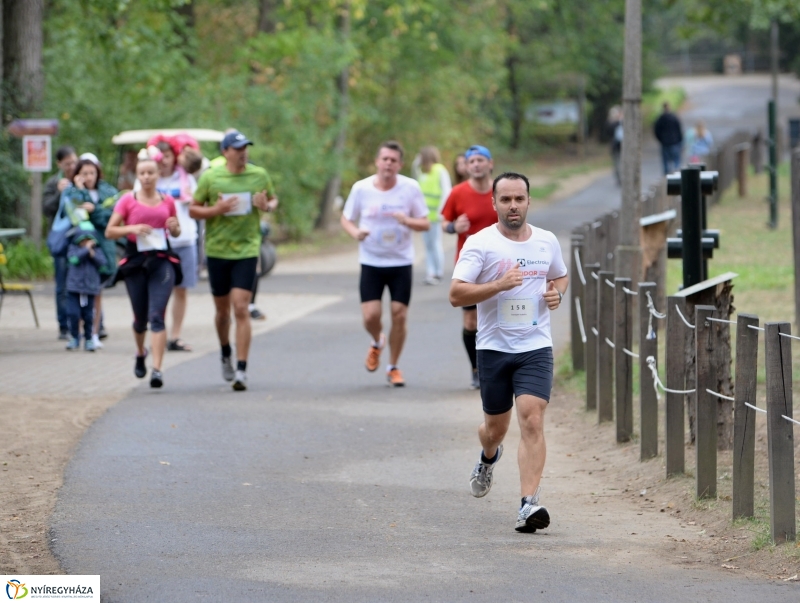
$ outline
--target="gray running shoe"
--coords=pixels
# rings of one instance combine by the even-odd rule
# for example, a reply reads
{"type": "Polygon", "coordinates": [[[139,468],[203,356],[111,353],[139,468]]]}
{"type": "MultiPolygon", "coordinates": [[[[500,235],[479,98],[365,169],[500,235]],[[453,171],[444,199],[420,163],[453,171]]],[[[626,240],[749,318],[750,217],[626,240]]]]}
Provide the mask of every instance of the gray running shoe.
{"type": "Polygon", "coordinates": [[[221,361],[222,363],[222,375],[224,380],[229,382],[233,380],[235,376],[235,372],[232,361],[232,359],[229,355],[229,357],[222,357],[221,361]]]}
{"type": "Polygon", "coordinates": [[[480,388],[480,384],[479,375],[477,370],[473,370],[472,372],[471,383],[470,388],[474,390],[479,390],[480,388]]]}
{"type": "Polygon", "coordinates": [[[247,389],[247,377],[245,371],[239,370],[235,370],[235,377],[232,386],[235,391],[243,391],[247,389]]]}
{"type": "Polygon", "coordinates": [[[541,488],[539,487],[533,496],[526,497],[518,515],[515,530],[524,533],[532,533],[539,529],[544,529],[548,527],[550,523],[550,517],[547,509],[539,504],[539,496],[541,488]]]}
{"type": "Polygon", "coordinates": [[[150,385],[151,388],[161,388],[163,385],[163,375],[160,370],[154,368],[151,372],[151,376],[150,385]]]}
{"type": "Polygon", "coordinates": [[[479,498],[485,496],[490,490],[492,486],[494,465],[500,460],[503,450],[503,446],[499,445],[494,463],[484,463],[479,459],[472,473],[470,480],[470,486],[472,495],[479,498]]]}

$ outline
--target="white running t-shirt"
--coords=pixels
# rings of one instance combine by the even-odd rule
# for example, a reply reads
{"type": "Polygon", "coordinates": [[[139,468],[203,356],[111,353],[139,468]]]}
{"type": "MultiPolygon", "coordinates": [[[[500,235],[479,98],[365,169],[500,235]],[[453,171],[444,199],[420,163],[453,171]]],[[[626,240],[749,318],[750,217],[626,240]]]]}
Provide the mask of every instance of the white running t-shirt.
{"type": "Polygon", "coordinates": [[[523,242],[513,241],[502,235],[495,224],[475,233],[466,240],[451,278],[469,283],[482,284],[497,280],[518,263],[523,274],[523,283],[518,287],[501,293],[478,304],[478,328],[476,348],[511,353],[521,353],[552,346],[549,309],[543,299],[548,281],[563,277],[567,274],[558,240],[552,232],[531,226],[531,237],[523,242]]]}
{"type": "Polygon", "coordinates": [[[357,182],[352,187],[343,211],[344,217],[357,224],[359,228],[369,231],[369,235],[359,245],[359,264],[377,267],[392,267],[412,265],[414,261],[414,254],[411,229],[400,224],[391,214],[399,211],[412,218],[426,217],[429,211],[418,183],[413,179],[398,174],[395,186],[387,191],[381,191],[374,186],[374,175],[357,182]]]}

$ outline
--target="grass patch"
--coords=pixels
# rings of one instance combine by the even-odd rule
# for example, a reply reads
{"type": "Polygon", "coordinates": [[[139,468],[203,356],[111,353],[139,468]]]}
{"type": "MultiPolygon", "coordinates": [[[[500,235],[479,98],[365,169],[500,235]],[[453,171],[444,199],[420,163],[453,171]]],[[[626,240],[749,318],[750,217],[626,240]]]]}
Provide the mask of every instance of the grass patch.
{"type": "Polygon", "coordinates": [[[643,122],[651,128],[662,111],[663,102],[669,102],[672,111],[678,111],[685,101],[687,97],[686,91],[680,87],[672,87],[665,89],[657,88],[643,95],[642,100],[642,106],[643,122]]]}
{"type": "Polygon", "coordinates": [[[554,377],[559,387],[563,389],[566,393],[575,394],[581,394],[585,393],[586,387],[586,378],[585,371],[573,371],[571,353],[568,348],[555,358],[554,377]]]}
{"type": "MultiPolygon", "coordinates": [[[[720,249],[714,250],[714,257],[708,262],[710,278],[730,271],[739,275],[733,282],[734,305],[736,312],[758,315],[762,323],[778,321],[794,322],[794,258],[791,223],[790,184],[789,164],[784,162],[779,168],[779,189],[778,226],[775,230],[768,228],[769,206],[766,200],[769,186],[767,173],[749,175],[747,198],[739,198],[735,184],[724,193],[719,202],[708,208],[708,226],[720,230],[720,249]]],[[[667,292],[677,291],[682,281],[682,265],[680,260],[669,260],[667,274],[667,292]]],[[[800,381],[800,346],[792,345],[794,381],[800,381]]],[[[762,355],[759,361],[759,384],[766,382],[762,355]]],[[[735,327],[731,335],[735,338],[735,327]]]]}
{"type": "Polygon", "coordinates": [[[552,181],[542,186],[532,186],[530,189],[530,194],[531,198],[536,199],[546,199],[555,192],[558,188],[558,183],[552,181]]]}

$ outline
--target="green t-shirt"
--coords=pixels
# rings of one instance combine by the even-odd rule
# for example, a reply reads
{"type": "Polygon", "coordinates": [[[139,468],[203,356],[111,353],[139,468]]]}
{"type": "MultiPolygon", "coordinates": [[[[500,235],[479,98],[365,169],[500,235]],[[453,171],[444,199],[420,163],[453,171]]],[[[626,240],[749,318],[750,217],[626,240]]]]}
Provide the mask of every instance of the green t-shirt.
{"type": "MultiPolygon", "coordinates": [[[[244,259],[258,256],[261,241],[260,220],[260,211],[251,204],[251,210],[243,215],[223,215],[206,219],[205,250],[207,257],[225,259],[244,259]]],[[[193,198],[203,205],[212,206],[216,204],[220,193],[224,195],[232,194],[249,193],[251,197],[257,193],[266,190],[269,198],[275,196],[275,190],[270,177],[265,169],[248,164],[241,174],[231,174],[225,166],[208,169],[201,177],[193,198]]]]}

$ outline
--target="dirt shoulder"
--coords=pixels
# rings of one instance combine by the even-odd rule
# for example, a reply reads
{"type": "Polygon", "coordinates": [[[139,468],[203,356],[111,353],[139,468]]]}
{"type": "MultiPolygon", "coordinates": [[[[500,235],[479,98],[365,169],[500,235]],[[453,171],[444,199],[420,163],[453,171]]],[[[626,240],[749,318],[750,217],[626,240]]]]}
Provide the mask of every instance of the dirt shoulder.
{"type": "MultiPolygon", "coordinates": [[[[731,502],[732,480],[732,452],[722,450],[718,455],[718,497],[711,500],[697,500],[694,495],[695,448],[687,443],[685,450],[686,471],[684,475],[667,479],[663,455],[664,441],[659,442],[659,457],[641,463],[638,439],[624,444],[616,444],[616,429],[613,421],[598,425],[596,412],[586,412],[584,397],[568,385],[559,393],[557,378],[556,393],[550,405],[548,423],[557,429],[560,437],[566,438],[576,447],[571,456],[582,460],[582,466],[575,471],[588,475],[602,474],[605,489],[594,493],[592,503],[606,507],[620,505],[637,507],[643,525],[628,526],[631,535],[641,536],[642,528],[648,527],[655,516],[668,517],[676,520],[671,524],[660,524],[667,528],[653,544],[663,550],[666,561],[697,569],[713,569],[759,578],[794,582],[800,580],[800,542],[776,546],[769,543],[768,476],[765,421],[759,422],[756,435],[755,504],[755,519],[733,522],[731,502]]],[[[638,425],[638,414],[635,409],[634,425],[638,425]]],[[[554,460],[548,454],[548,466],[554,460]]]]}

